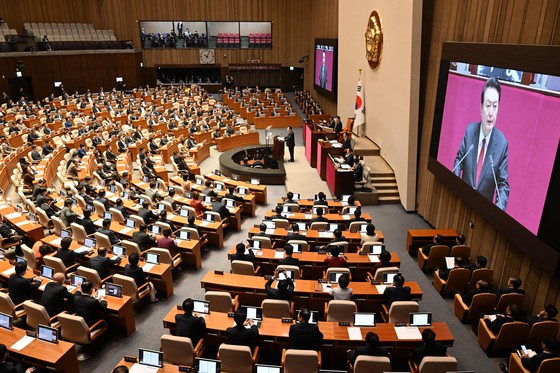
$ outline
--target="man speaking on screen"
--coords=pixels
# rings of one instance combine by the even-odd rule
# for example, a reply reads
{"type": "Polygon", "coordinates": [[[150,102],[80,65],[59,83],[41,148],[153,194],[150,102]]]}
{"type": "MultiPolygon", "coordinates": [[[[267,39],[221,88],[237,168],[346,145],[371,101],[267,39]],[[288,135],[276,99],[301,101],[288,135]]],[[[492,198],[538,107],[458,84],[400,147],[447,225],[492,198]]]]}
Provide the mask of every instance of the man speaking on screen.
{"type": "Polygon", "coordinates": [[[320,68],[319,82],[319,86],[323,88],[328,89],[327,69],[326,62],[326,55],[324,51],[322,53],[322,64],[320,68]]]}
{"type": "Polygon", "coordinates": [[[510,189],[508,181],[508,142],[503,133],[496,127],[501,91],[500,82],[494,77],[490,77],[482,89],[480,110],[481,114],[481,121],[472,123],[467,126],[464,137],[455,159],[453,172],[492,202],[495,190],[497,189],[495,204],[500,208],[505,211],[507,205],[510,189]]]}

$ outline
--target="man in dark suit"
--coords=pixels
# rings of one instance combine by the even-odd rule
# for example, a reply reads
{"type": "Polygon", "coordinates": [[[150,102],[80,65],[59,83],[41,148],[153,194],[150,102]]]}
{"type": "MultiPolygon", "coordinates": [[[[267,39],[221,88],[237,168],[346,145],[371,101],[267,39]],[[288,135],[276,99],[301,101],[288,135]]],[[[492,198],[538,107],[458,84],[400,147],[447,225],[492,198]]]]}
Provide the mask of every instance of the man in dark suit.
{"type": "Polygon", "coordinates": [[[83,212],[82,225],[86,231],[88,235],[95,233],[97,230],[91,218],[92,211],[89,209],[83,210],[83,212]]]}
{"type": "Polygon", "coordinates": [[[299,259],[297,258],[293,258],[293,247],[291,244],[287,243],[284,245],[285,258],[279,260],[278,264],[281,265],[288,265],[295,266],[299,267],[300,263],[299,259]]]}
{"type": "Polygon", "coordinates": [[[118,263],[121,261],[121,257],[116,256],[112,258],[107,257],[107,248],[103,247],[99,247],[97,251],[98,255],[90,259],[90,268],[91,268],[97,271],[101,279],[102,280],[108,277],[112,277],[112,273],[108,270],[110,266],[118,263]]]}
{"type": "Polygon", "coordinates": [[[285,279],[277,281],[277,289],[272,289],[271,285],[274,279],[279,279],[279,270],[275,268],[274,278],[270,278],[265,285],[265,290],[269,299],[284,300],[288,300],[291,304],[291,297],[293,293],[294,289],[294,285],[292,279],[288,277],[285,279]]]}
{"type": "MultiPolygon", "coordinates": [[[[528,370],[532,373],[536,372],[539,368],[542,362],[547,359],[556,358],[560,356],[558,352],[559,344],[555,337],[549,335],[542,337],[542,345],[543,351],[537,354],[530,358],[522,349],[519,353],[521,354],[521,362],[524,368],[528,370]]],[[[508,371],[501,367],[504,364],[500,364],[501,371],[508,371]]]]}
{"type": "Polygon", "coordinates": [[[214,201],[212,204],[212,211],[215,212],[219,213],[220,217],[222,220],[228,217],[229,215],[229,211],[225,205],[221,202],[217,201],[214,201]]]}
{"type": "Polygon", "coordinates": [[[553,321],[557,322],[558,321],[554,318],[557,316],[558,312],[557,308],[552,304],[548,304],[548,305],[544,307],[538,315],[534,316],[527,316],[526,321],[531,327],[536,323],[546,321],[553,321]]]}
{"type": "Polygon", "coordinates": [[[307,239],[306,236],[300,234],[299,232],[299,228],[298,224],[294,223],[291,227],[292,228],[292,232],[288,234],[286,238],[286,242],[288,242],[292,240],[306,241],[307,243],[307,239]]]}
{"type": "Polygon", "coordinates": [[[160,217],[149,209],[150,205],[149,201],[145,200],[144,202],[143,200],[142,206],[139,210],[138,215],[139,216],[144,219],[145,224],[147,225],[151,225],[152,219],[156,220],[160,217]]]}
{"type": "Polygon", "coordinates": [[[479,280],[476,285],[476,289],[468,291],[465,295],[462,295],[462,301],[469,307],[472,303],[473,297],[478,294],[487,293],[491,293],[491,288],[489,284],[486,280],[479,280]]]}
{"type": "Polygon", "coordinates": [[[283,204],[298,204],[298,201],[293,200],[294,194],[292,192],[288,192],[287,194],[287,198],[283,201],[283,204]]]}
{"type": "MultiPolygon", "coordinates": [[[[148,282],[146,275],[143,270],[142,267],[138,266],[139,256],[137,252],[132,252],[128,257],[129,264],[125,264],[125,276],[133,278],[138,288],[144,285],[148,282]]],[[[156,297],[157,290],[151,282],[149,283],[150,289],[150,294],[151,302],[154,303],[160,301],[156,297]]]]}
{"type": "Polygon", "coordinates": [[[404,287],[405,278],[400,274],[393,277],[393,284],[387,286],[384,292],[385,299],[387,300],[387,309],[389,309],[394,301],[407,301],[411,300],[411,288],[407,286],[404,287]]]}
{"type": "Polygon", "coordinates": [[[362,217],[361,216],[361,210],[360,208],[356,208],[354,212],[354,218],[349,219],[348,224],[347,222],[346,228],[349,229],[352,222],[366,222],[366,219],[362,217]]]}
{"type": "Polygon", "coordinates": [[[99,296],[99,299],[96,299],[97,291],[94,292],[93,281],[84,281],[81,285],[82,291],[75,294],[74,301],[75,310],[77,315],[83,317],[87,325],[90,327],[100,320],[102,319],[99,313],[107,308],[107,301],[105,301],[105,296],[99,296]]]}
{"type": "Polygon", "coordinates": [[[486,267],[487,263],[487,259],[483,256],[478,255],[476,259],[476,262],[464,266],[464,268],[468,269],[472,272],[471,273],[477,269],[482,269],[486,267]]]}
{"type": "Polygon", "coordinates": [[[521,294],[525,294],[524,290],[518,288],[522,285],[522,281],[519,277],[513,276],[509,278],[508,283],[506,288],[501,288],[496,291],[497,301],[499,302],[501,296],[505,294],[516,293],[521,294]]]}
{"type": "Polygon", "coordinates": [[[265,233],[267,228],[266,229],[266,225],[263,223],[262,222],[259,226],[259,233],[256,234],[252,237],[261,237],[270,238],[270,236],[265,233]]]}
{"type": "Polygon", "coordinates": [[[235,311],[234,317],[235,325],[226,329],[226,333],[229,340],[229,344],[249,347],[253,350],[254,345],[253,341],[257,338],[259,334],[258,327],[251,318],[247,320],[246,313],[240,310],[235,311]],[[250,328],[246,328],[246,325],[250,325],[250,328]]]}
{"type": "Polygon", "coordinates": [[[111,220],[109,219],[104,219],[102,223],[102,227],[98,229],[98,232],[103,234],[107,236],[109,239],[112,245],[116,244],[121,241],[121,240],[116,237],[114,231],[110,229],[111,224],[111,220]]]}
{"type": "Polygon", "coordinates": [[[111,206],[109,200],[105,197],[106,193],[105,189],[100,189],[98,192],[98,197],[94,200],[104,205],[105,209],[108,212],[110,210],[111,206]]]}
{"type": "Polygon", "coordinates": [[[454,267],[452,268],[440,269],[442,268],[436,268],[435,271],[438,271],[439,276],[441,279],[446,281],[449,277],[450,274],[452,270],[460,268],[463,268],[463,264],[464,262],[463,258],[459,257],[455,257],[454,262],[454,267]]]}
{"type": "Polygon", "coordinates": [[[523,321],[523,312],[520,306],[514,303],[512,303],[507,307],[505,316],[501,314],[493,315],[484,315],[480,314],[481,318],[476,319],[472,326],[472,330],[474,334],[478,336],[479,323],[484,322],[492,332],[496,335],[500,332],[501,327],[505,324],[509,322],[519,321],[523,321]],[[493,320],[491,316],[496,316],[493,320]]]}
{"type": "Polygon", "coordinates": [[[43,202],[40,206],[40,207],[47,215],[50,220],[53,216],[58,216],[58,215],[52,208],[53,198],[49,196],[46,196],[43,201],[43,202]]]}
{"type": "Polygon", "coordinates": [[[23,303],[24,301],[34,299],[32,292],[38,290],[42,282],[39,277],[27,278],[24,277],[27,272],[27,262],[20,262],[15,265],[15,272],[10,277],[8,283],[8,289],[10,297],[15,305],[23,303]]]}
{"type": "Polygon", "coordinates": [[[285,217],[281,215],[282,211],[282,206],[278,205],[275,208],[275,214],[270,217],[270,220],[279,219],[285,219],[285,217]]]}
{"type": "Polygon", "coordinates": [[[310,324],[309,321],[311,314],[309,310],[305,308],[302,308],[299,313],[298,318],[298,323],[294,324],[290,326],[289,335],[291,342],[290,349],[309,350],[316,350],[317,342],[323,340],[323,335],[316,324],[310,324]]]}
{"type": "Polygon", "coordinates": [[[294,162],[294,156],[295,138],[291,126],[290,126],[286,128],[288,132],[284,140],[289,150],[290,155],[290,159],[289,162],[294,162]]]}
{"type": "Polygon", "coordinates": [[[231,260],[239,260],[244,261],[253,262],[255,258],[253,251],[249,249],[247,254],[245,254],[245,250],[249,248],[248,244],[246,245],[242,243],[238,243],[236,246],[236,253],[231,255],[231,260]]]}
{"type": "Polygon", "coordinates": [[[429,256],[430,252],[432,247],[438,245],[443,245],[444,243],[444,238],[440,235],[438,234],[434,237],[433,242],[434,243],[429,244],[422,248],[421,247],[423,255],[429,256]]]}
{"type": "Polygon", "coordinates": [[[336,116],[335,121],[334,132],[337,133],[341,132],[342,130],[342,123],[340,119],[340,116],[336,116]]]}
{"type": "Polygon", "coordinates": [[[510,188],[508,180],[508,142],[504,135],[499,129],[495,128],[501,95],[501,89],[499,81],[494,77],[490,77],[482,89],[480,112],[482,121],[470,123],[467,127],[461,144],[454,162],[453,172],[460,177],[470,186],[478,191],[489,200],[493,201],[496,188],[497,190],[495,204],[505,212],[509,196],[510,188]]]}
{"type": "Polygon", "coordinates": [[[328,224],[328,219],[324,217],[323,218],[324,209],[322,208],[316,208],[317,216],[311,219],[309,224],[311,225],[312,223],[317,222],[327,222],[328,224]]]}
{"type": "Polygon", "coordinates": [[[134,242],[137,244],[142,252],[148,249],[148,246],[152,246],[156,241],[156,237],[152,236],[147,233],[147,228],[148,228],[147,224],[140,224],[139,230],[133,233],[132,240],[134,242]]]}
{"type": "MultiPolygon", "coordinates": [[[[62,312],[65,311],[64,300],[73,301],[75,295],[69,292],[65,286],[63,286],[64,280],[64,273],[59,272],[54,274],[53,281],[48,283],[41,298],[40,304],[45,308],[49,316],[53,317],[62,312]]],[[[77,285],[77,291],[81,291],[81,286],[77,285]]]]}
{"type": "Polygon", "coordinates": [[[61,247],[57,249],[55,256],[56,257],[62,260],[64,264],[67,268],[73,265],[76,258],[85,256],[88,252],[83,252],[79,253],[74,250],[70,250],[69,248],[72,242],[72,237],[65,237],[61,239],[60,245],[61,247]]]}
{"type": "Polygon", "coordinates": [[[419,366],[423,358],[429,356],[446,356],[446,349],[441,342],[435,342],[436,334],[433,330],[429,329],[424,329],[422,335],[423,345],[414,349],[411,354],[411,359],[415,364],[419,366]]]}
{"type": "Polygon", "coordinates": [[[176,314],[175,319],[178,336],[187,337],[191,339],[193,346],[196,346],[201,338],[206,326],[204,317],[200,317],[198,313],[193,314],[194,304],[191,298],[187,298],[182,304],[184,314],[176,314]]]}
{"type": "Polygon", "coordinates": [[[346,131],[343,135],[343,140],[342,147],[345,149],[350,149],[351,147],[351,141],[350,136],[346,131]]]}
{"type": "Polygon", "coordinates": [[[322,53],[322,63],[320,68],[319,79],[319,85],[321,88],[328,89],[328,70],[326,64],[326,54],[324,50],[322,53]]]}
{"type": "Polygon", "coordinates": [[[228,188],[228,193],[225,194],[225,198],[230,199],[231,199],[237,202],[241,202],[243,201],[243,197],[235,195],[235,186],[231,185],[228,188]]]}
{"type": "Polygon", "coordinates": [[[351,349],[347,350],[347,356],[348,362],[352,365],[354,365],[356,360],[359,356],[369,356],[386,357],[390,357],[389,353],[385,347],[378,347],[379,342],[379,338],[377,334],[370,331],[367,334],[365,339],[367,346],[360,346],[351,351],[351,349]]]}
{"type": "Polygon", "coordinates": [[[318,206],[319,205],[324,206],[328,206],[328,201],[326,201],[326,195],[323,193],[325,192],[319,192],[317,198],[318,196],[318,199],[314,201],[314,206],[318,206]]]}

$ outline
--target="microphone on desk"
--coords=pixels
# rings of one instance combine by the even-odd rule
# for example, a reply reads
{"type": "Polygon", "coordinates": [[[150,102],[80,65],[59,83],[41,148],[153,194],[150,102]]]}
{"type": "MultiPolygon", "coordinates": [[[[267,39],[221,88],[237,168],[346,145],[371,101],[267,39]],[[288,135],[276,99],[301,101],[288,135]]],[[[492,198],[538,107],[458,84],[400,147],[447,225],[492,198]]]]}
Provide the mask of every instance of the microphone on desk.
{"type": "Polygon", "coordinates": [[[466,153],[463,157],[457,164],[452,171],[452,172],[456,172],[455,171],[467,156],[474,147],[474,146],[475,145],[471,144],[466,153]]]}
{"type": "MultiPolygon", "coordinates": [[[[490,153],[489,158],[490,162],[490,166],[492,170],[494,180],[496,189],[498,188],[497,180],[496,177],[494,169],[493,157],[490,153]]],[[[497,189],[496,194],[496,205],[501,208],[499,202],[499,194],[497,189]]]]}

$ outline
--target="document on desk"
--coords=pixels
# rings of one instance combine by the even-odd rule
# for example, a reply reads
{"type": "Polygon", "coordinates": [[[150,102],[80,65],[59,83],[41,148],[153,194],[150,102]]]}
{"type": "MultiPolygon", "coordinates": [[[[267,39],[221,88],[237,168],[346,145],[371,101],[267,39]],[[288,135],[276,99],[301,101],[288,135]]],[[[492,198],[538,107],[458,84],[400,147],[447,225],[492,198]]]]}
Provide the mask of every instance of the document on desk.
{"type": "Polygon", "coordinates": [[[447,268],[450,269],[454,267],[454,259],[456,258],[452,257],[445,257],[446,263],[447,268]]]}
{"type": "Polygon", "coordinates": [[[147,263],[149,264],[146,264],[142,267],[143,271],[147,272],[151,270],[154,266],[155,265],[151,263],[147,263]]]}
{"type": "Polygon", "coordinates": [[[11,219],[13,219],[21,216],[21,213],[15,212],[7,215],[6,214],[6,218],[11,219]]]}
{"type": "Polygon", "coordinates": [[[274,257],[274,258],[283,259],[284,257],[284,251],[276,251],[274,257]]]}
{"type": "Polygon", "coordinates": [[[132,228],[127,227],[119,231],[120,234],[126,234],[132,231],[134,229],[132,228]]]}
{"type": "Polygon", "coordinates": [[[18,351],[20,351],[28,345],[33,341],[35,340],[35,338],[27,336],[24,336],[18,341],[10,347],[10,349],[18,351]]]}
{"type": "Polygon", "coordinates": [[[108,199],[114,202],[115,202],[120,198],[117,196],[111,196],[113,197],[109,197],[108,199]]]}
{"type": "Polygon", "coordinates": [[[168,214],[167,217],[167,219],[171,219],[177,216],[176,214],[168,214]]]}
{"type": "Polygon", "coordinates": [[[497,315],[485,315],[488,316],[491,322],[495,321],[497,317],[497,315]]]}
{"type": "Polygon", "coordinates": [[[221,181],[224,183],[225,183],[229,181],[231,179],[228,178],[226,178],[221,181]]]}
{"type": "Polygon", "coordinates": [[[275,233],[275,229],[266,229],[265,234],[269,235],[273,235],[275,233]]]}
{"type": "Polygon", "coordinates": [[[342,145],[337,143],[336,144],[332,144],[332,147],[335,148],[342,148],[342,145]]]}
{"type": "Polygon", "coordinates": [[[323,292],[328,292],[332,289],[332,285],[330,284],[326,284],[324,283],[322,284],[323,288],[323,292]]]}
{"type": "Polygon", "coordinates": [[[8,205],[4,204],[1,204],[0,207],[0,209],[4,209],[8,208],[8,205]]]}
{"type": "Polygon", "coordinates": [[[141,364],[136,363],[132,365],[132,366],[129,370],[130,373],[153,373],[158,372],[159,368],[141,364]]]}
{"type": "Polygon", "coordinates": [[[19,222],[14,225],[18,226],[22,226],[28,224],[32,224],[32,223],[26,220],[25,221],[19,222]]]}
{"type": "Polygon", "coordinates": [[[56,245],[60,245],[62,238],[63,237],[59,237],[49,242],[49,244],[56,245]]]}
{"type": "Polygon", "coordinates": [[[360,327],[349,327],[347,328],[348,332],[348,335],[350,340],[362,340],[362,335],[360,327]]]}
{"type": "Polygon", "coordinates": [[[311,219],[312,218],[312,214],[310,214],[306,213],[305,215],[305,219],[311,219]]]}
{"type": "Polygon", "coordinates": [[[91,249],[90,248],[86,246],[82,246],[78,248],[73,251],[79,254],[86,252],[87,252],[91,249]]]}
{"type": "Polygon", "coordinates": [[[211,223],[208,221],[203,221],[203,222],[198,225],[204,227],[205,227],[209,225],[211,223]]]}
{"type": "Polygon", "coordinates": [[[376,255],[368,255],[369,259],[372,263],[379,263],[380,261],[378,256],[376,255]]]}
{"type": "Polygon", "coordinates": [[[10,276],[11,274],[15,273],[15,267],[12,267],[2,272],[2,274],[6,276],[10,276]]]}
{"type": "Polygon", "coordinates": [[[334,237],[332,233],[328,232],[319,232],[319,237],[324,238],[332,238],[334,237]]]}
{"type": "Polygon", "coordinates": [[[284,137],[278,137],[279,142],[280,141],[284,141],[284,137]]]}
{"type": "Polygon", "coordinates": [[[345,170],[349,170],[351,168],[350,166],[346,164],[343,164],[342,163],[341,168],[345,170]]]}
{"type": "Polygon", "coordinates": [[[376,288],[379,294],[383,294],[387,286],[385,285],[376,285],[376,288]]]}
{"type": "Polygon", "coordinates": [[[422,339],[421,333],[419,331],[418,327],[394,327],[395,331],[399,340],[418,340],[422,339]]]}
{"type": "Polygon", "coordinates": [[[348,215],[342,215],[343,220],[350,220],[350,216],[348,215]]]}

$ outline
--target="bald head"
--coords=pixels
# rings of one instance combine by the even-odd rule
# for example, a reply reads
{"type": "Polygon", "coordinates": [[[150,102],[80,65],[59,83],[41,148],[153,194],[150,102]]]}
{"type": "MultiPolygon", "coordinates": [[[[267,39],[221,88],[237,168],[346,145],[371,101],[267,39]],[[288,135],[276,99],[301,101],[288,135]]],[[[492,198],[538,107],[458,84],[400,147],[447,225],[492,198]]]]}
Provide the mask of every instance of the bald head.
{"type": "Polygon", "coordinates": [[[53,277],[53,281],[60,284],[63,284],[64,280],[64,274],[59,272],[56,272],[53,277]]]}

